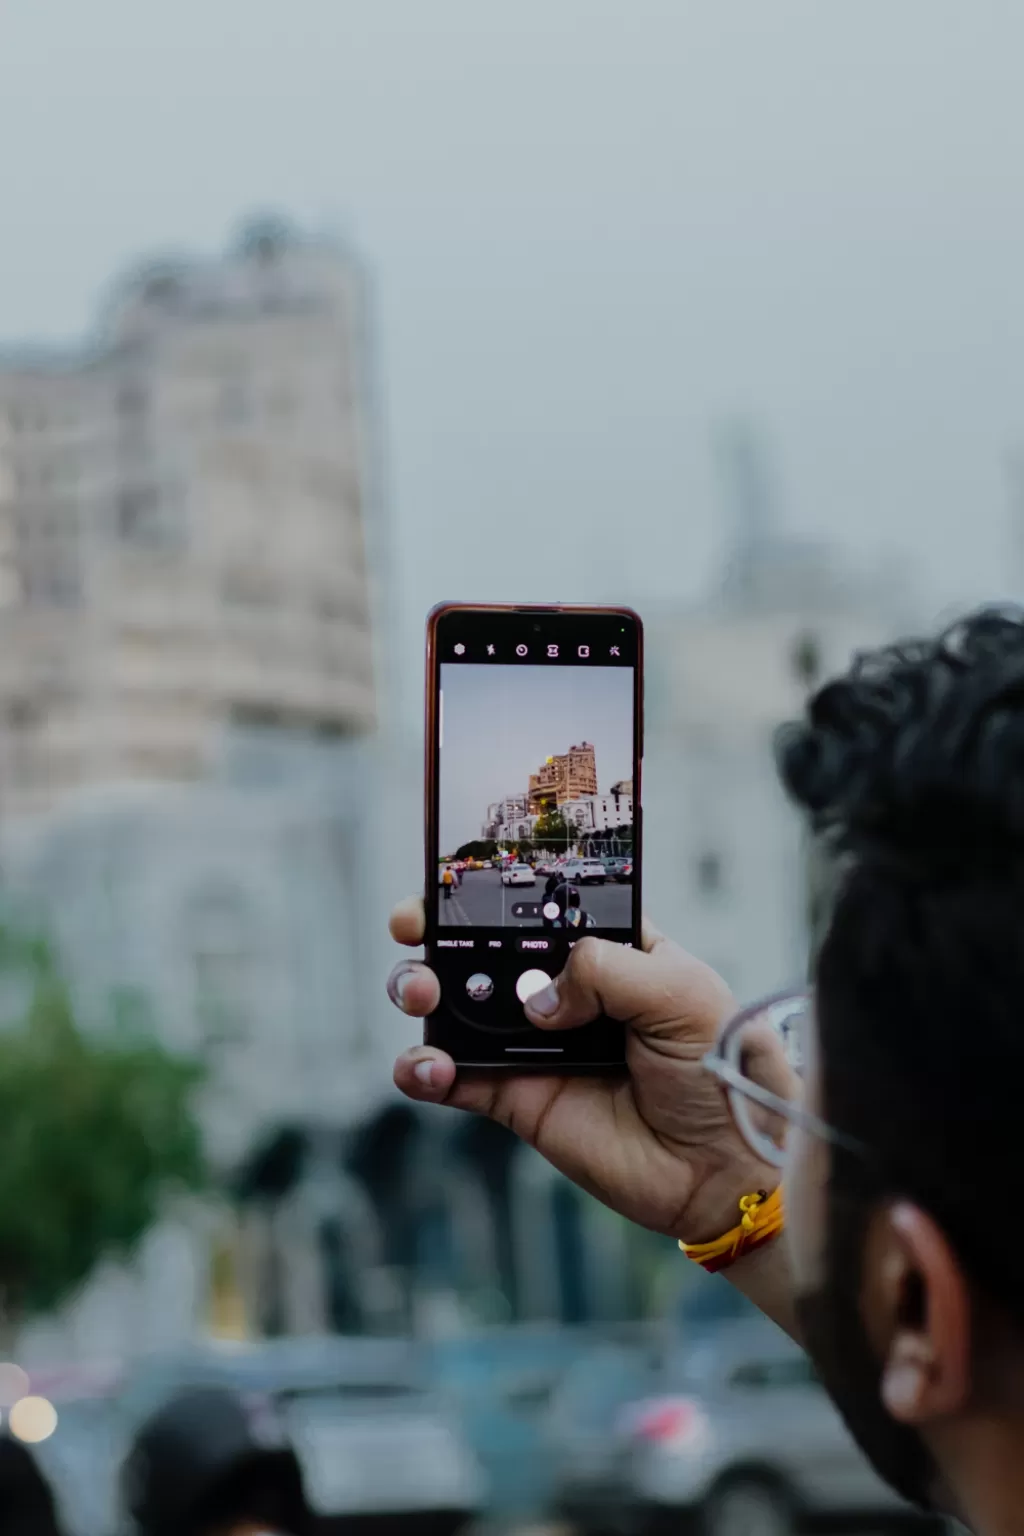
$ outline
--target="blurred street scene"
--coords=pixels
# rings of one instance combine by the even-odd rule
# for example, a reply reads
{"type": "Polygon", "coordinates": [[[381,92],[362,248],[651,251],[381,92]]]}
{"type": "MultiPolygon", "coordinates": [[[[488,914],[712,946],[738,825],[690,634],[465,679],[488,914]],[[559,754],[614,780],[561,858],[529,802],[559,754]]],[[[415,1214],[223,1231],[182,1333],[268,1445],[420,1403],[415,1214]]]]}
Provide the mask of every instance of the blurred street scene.
{"type": "MultiPolygon", "coordinates": [[[[632,602],[647,622],[644,901],[660,928],[712,964],[742,999],[801,979],[825,901],[829,872],[817,867],[771,773],[771,737],[808,693],[859,649],[927,623],[982,582],[1017,581],[1015,440],[975,428],[987,502],[969,496],[949,521],[977,522],[994,555],[963,578],[917,556],[927,509],[856,540],[849,446],[875,455],[867,377],[837,407],[849,434],[816,483],[845,482],[793,517],[785,467],[817,425],[787,396],[783,444],[771,409],[771,357],[747,394],[714,361],[705,335],[651,431],[687,440],[693,499],[676,483],[673,454],[614,458],[609,414],[628,434],[629,381],[589,419],[572,418],[561,468],[587,466],[576,485],[552,474],[542,507],[525,494],[545,479],[542,450],[506,419],[499,379],[514,348],[487,351],[471,307],[506,306],[507,270],[474,225],[461,330],[452,323],[450,356],[438,312],[458,299],[449,284],[389,281],[403,236],[338,234],[330,211],[389,167],[302,182],[251,148],[236,177],[217,156],[190,218],[190,179],[203,180],[203,144],[180,151],[188,176],[136,222],[101,197],[89,217],[111,231],[73,280],[94,295],[61,341],[44,321],[76,261],[75,230],[39,227],[42,296],[31,296],[29,240],[0,255],[0,1419],[57,1495],[57,1516],[69,1536],[119,1536],[143,1506],[125,1491],[124,1469],[141,1430],[178,1392],[223,1389],[244,1407],[238,1443],[294,1449],[312,1519],[448,1536],[459,1528],[679,1529],[698,1514],[708,1536],[785,1535],[804,1517],[886,1528],[904,1513],[860,1461],[802,1357],[719,1281],[687,1268],[674,1243],[629,1226],[487,1120],[416,1106],[396,1095],[392,1060],[410,1040],[386,995],[388,908],[422,884],[421,630],[428,603],[444,598],[632,602]],[[591,478],[605,477],[614,506],[590,504],[591,478]],[[523,509],[491,486],[508,469],[523,509]],[[716,375],[713,399],[694,382],[704,365],[716,375]],[[460,411],[476,396],[480,413],[461,433],[460,411]]],[[[572,282],[596,243],[586,217],[557,226],[546,246],[543,206],[524,281],[565,325],[531,337],[574,356],[582,379],[620,366],[592,308],[580,341],[572,282]]],[[[579,853],[631,846],[632,784],[602,764],[579,797],[579,853]]],[[[486,867],[455,891],[449,921],[503,921],[518,892],[486,867]]],[[[959,405],[932,418],[902,380],[885,411],[910,400],[904,455],[941,453],[959,405]]],[[[46,45],[27,18],[0,22],[4,69],[36,70],[32,91],[49,89],[46,45]]],[[[517,388],[551,438],[564,433],[542,358],[518,359],[517,388]]],[[[255,123],[265,105],[232,78],[234,42],[217,33],[219,112],[255,123]]],[[[534,829],[524,803],[482,800],[464,808],[471,837],[534,829]]],[[[637,336],[662,322],[637,300],[650,256],[619,252],[619,328],[637,303],[637,336]]],[[[148,51],[119,5],[100,5],[89,38],[120,35],[145,58],[159,95],[162,50],[148,51]]],[[[674,356],[651,360],[651,377],[674,380],[687,284],[660,280],[674,356]]],[[[537,7],[494,35],[518,56],[550,19],[537,7]]],[[[984,262],[945,272],[950,313],[985,283],[984,262]]],[[[480,23],[455,6],[445,25],[483,72],[480,23]]],[[[754,333],[743,285],[718,298],[718,325],[754,333]]],[[[308,7],[317,47],[345,54],[347,23],[308,7]]],[[[392,7],[397,48],[415,55],[424,23],[415,6],[392,7]]],[[[797,207],[771,213],[800,248],[821,232],[797,207]]],[[[967,342],[998,375],[1006,359],[981,317],[967,342]]],[[[604,922],[628,897],[610,880],[585,903],[604,922]]],[[[274,31],[269,7],[232,8],[241,33],[274,31]]],[[[641,177],[672,119],[632,149],[641,177]]],[[[658,6],[635,17],[653,54],[663,25],[658,6]]],[[[736,174],[712,130],[706,175],[736,174]]],[[[809,310],[797,342],[810,376],[816,320],[809,310]]],[[[843,375],[843,349],[823,363],[822,399],[843,375]]],[[[607,5],[594,25],[611,47],[620,21],[607,5]]],[[[879,298],[892,313],[913,290],[911,276],[879,298]]],[[[786,30],[797,53],[802,11],[789,5],[786,30]]],[[[202,8],[184,7],[202,53],[202,8]]],[[[740,179],[751,198],[761,184],[755,164],[740,179]]],[[[886,459],[857,488],[868,499],[886,459]]]]}

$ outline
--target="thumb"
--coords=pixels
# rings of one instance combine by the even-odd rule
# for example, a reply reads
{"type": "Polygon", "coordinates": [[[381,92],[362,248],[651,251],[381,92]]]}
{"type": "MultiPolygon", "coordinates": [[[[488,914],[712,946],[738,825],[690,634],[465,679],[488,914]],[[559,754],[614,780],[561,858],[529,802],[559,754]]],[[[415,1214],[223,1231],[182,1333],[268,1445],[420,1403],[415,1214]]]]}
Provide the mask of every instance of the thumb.
{"type": "Polygon", "coordinates": [[[638,1033],[652,1038],[688,1040],[705,1044],[713,1040],[720,1020],[731,1011],[732,1002],[728,987],[712,969],[651,930],[645,930],[643,951],[604,940],[586,938],[575,944],[565,969],[549,986],[529,999],[524,1010],[532,1023],[544,1029],[576,1028],[603,1014],[631,1026],[638,1033]]]}

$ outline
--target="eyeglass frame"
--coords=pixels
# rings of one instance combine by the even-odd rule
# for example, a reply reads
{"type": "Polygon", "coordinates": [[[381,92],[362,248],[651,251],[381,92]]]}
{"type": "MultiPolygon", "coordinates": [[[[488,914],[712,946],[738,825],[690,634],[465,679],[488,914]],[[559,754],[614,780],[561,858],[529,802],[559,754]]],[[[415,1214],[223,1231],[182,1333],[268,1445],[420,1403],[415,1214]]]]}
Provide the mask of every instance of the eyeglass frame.
{"type": "Polygon", "coordinates": [[[735,1035],[755,1017],[780,1004],[804,1002],[809,1013],[813,1010],[814,992],[805,986],[772,993],[732,1014],[720,1029],[713,1048],[704,1055],[701,1065],[722,1085],[732,1118],[745,1143],[757,1157],[780,1169],[786,1168],[789,1159],[785,1147],[777,1148],[765,1138],[765,1144],[755,1143],[755,1132],[745,1124],[746,1117],[739,1114],[732,1098],[733,1093],[779,1116],[790,1126],[812,1135],[859,1158],[867,1156],[867,1148],[801,1105],[787,1100],[743,1076],[729,1060],[728,1048],[735,1035]]]}

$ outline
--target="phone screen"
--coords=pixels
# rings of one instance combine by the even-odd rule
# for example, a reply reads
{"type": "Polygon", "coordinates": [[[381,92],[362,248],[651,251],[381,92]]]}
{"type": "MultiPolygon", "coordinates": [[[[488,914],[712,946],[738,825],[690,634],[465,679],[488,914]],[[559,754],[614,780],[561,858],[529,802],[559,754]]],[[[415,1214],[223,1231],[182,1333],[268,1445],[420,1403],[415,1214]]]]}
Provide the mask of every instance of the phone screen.
{"type": "Polygon", "coordinates": [[[525,1018],[523,1002],[562,969],[574,945],[588,934],[630,946],[640,941],[641,625],[626,609],[558,610],[448,607],[432,615],[428,643],[427,949],[441,982],[442,1004],[428,1024],[427,1037],[464,1065],[563,1071],[622,1066],[623,1028],[606,1020],[558,1036],[534,1029],[525,1018]]]}

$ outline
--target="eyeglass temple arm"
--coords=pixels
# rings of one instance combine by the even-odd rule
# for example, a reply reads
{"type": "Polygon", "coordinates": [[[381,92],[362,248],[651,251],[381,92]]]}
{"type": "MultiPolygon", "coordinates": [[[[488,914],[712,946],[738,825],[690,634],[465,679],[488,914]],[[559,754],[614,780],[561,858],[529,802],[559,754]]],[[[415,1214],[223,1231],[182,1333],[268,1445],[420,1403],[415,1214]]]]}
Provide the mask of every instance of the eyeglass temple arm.
{"type": "Polygon", "coordinates": [[[860,1145],[846,1137],[817,1116],[745,1077],[717,1053],[711,1051],[703,1059],[703,1066],[728,1087],[740,1093],[746,1098],[779,1115],[789,1123],[832,1144],[860,1153],[860,1145]]]}

